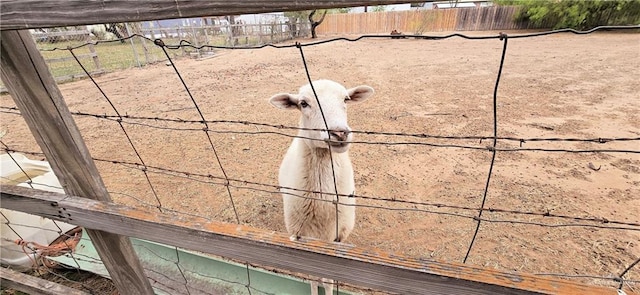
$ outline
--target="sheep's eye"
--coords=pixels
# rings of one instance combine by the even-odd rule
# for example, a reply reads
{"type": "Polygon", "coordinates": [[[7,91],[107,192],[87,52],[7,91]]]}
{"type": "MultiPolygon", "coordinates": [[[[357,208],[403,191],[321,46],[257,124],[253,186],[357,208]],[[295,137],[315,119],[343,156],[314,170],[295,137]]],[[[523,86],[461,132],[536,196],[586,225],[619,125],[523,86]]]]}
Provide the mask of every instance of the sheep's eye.
{"type": "Polygon", "coordinates": [[[344,98],[344,102],[346,102],[351,98],[349,96],[345,96],[344,98]]]}
{"type": "Polygon", "coordinates": [[[309,104],[305,101],[304,100],[300,102],[300,106],[303,108],[305,108],[309,107],[309,104]]]}

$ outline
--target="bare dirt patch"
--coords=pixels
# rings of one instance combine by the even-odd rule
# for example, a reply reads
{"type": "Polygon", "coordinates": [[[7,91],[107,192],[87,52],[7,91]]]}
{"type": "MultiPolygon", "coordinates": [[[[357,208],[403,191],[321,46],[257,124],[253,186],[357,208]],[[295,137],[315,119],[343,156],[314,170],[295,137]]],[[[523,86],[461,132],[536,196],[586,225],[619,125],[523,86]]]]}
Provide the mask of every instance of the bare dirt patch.
{"type": "MultiPolygon", "coordinates": [[[[356,130],[460,136],[492,136],[492,95],[502,47],[499,40],[366,40],[355,42],[337,42],[304,48],[312,79],[329,78],[350,87],[365,83],[377,89],[375,97],[350,109],[350,125],[356,130]]],[[[499,135],[525,138],[544,137],[637,137],[640,133],[640,54],[640,34],[601,33],[582,36],[562,35],[510,40],[498,95],[499,135]]],[[[622,153],[498,152],[485,207],[540,212],[640,223],[640,156],[622,153]],[[590,169],[589,162],[600,170],[590,169]]],[[[371,142],[411,142],[416,144],[354,144],[351,149],[358,195],[403,201],[446,204],[475,208],[480,207],[491,157],[490,151],[428,146],[420,143],[457,144],[483,147],[492,144],[487,140],[439,140],[410,137],[357,134],[356,140],[371,142]]],[[[580,275],[615,276],[640,256],[640,232],[579,227],[544,227],[520,224],[483,222],[467,263],[501,270],[580,275]]],[[[298,113],[276,110],[266,100],[277,92],[294,92],[307,81],[298,48],[222,51],[220,57],[200,61],[184,59],[175,62],[207,120],[236,120],[296,126],[298,113]]],[[[347,242],[414,256],[461,263],[467,250],[476,224],[472,219],[418,211],[424,210],[474,216],[477,211],[362,199],[358,203],[382,208],[358,208],[357,226],[347,242]]],[[[159,65],[107,74],[95,79],[122,114],[165,118],[200,119],[171,66],[159,65]]],[[[166,130],[125,123],[126,130],[147,165],[214,176],[223,176],[200,125],[147,122],[155,126],[193,128],[197,131],[166,130]]],[[[277,186],[277,169],[291,138],[270,134],[210,133],[228,177],[277,186]]],[[[164,207],[228,222],[237,221],[223,186],[152,172],[149,177],[164,207]]],[[[260,228],[285,232],[279,194],[232,187],[231,191],[241,223],[260,228]]],[[[89,117],[75,117],[94,158],[139,162],[117,123],[89,117]]],[[[158,203],[141,171],[121,165],[98,162],[103,177],[115,201],[133,205],[158,203]]],[[[99,114],[114,114],[92,82],[85,80],[60,86],[71,110],[99,114]]],[[[20,117],[2,114],[2,128],[8,131],[3,141],[14,149],[38,150],[20,117]]],[[[579,143],[527,141],[523,148],[639,150],[638,142],[579,143]]],[[[485,211],[483,218],[561,224],[575,221],[485,211]]],[[[211,130],[255,132],[271,131],[295,135],[295,131],[238,124],[211,124],[211,130]]],[[[500,141],[498,147],[517,148],[520,143],[500,141]]],[[[586,283],[612,285],[611,281],[579,279],[586,283]]],[[[626,278],[640,280],[640,272],[636,268],[626,278]]],[[[2,106],[14,105],[8,96],[2,96],[2,106]]]]}

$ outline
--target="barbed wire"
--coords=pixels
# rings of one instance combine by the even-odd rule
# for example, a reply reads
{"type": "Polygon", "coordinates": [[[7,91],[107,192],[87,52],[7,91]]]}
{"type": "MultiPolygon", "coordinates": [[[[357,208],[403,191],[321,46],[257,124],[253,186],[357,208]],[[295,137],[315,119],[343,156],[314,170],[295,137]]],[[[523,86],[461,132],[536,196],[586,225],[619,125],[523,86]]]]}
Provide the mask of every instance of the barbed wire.
{"type": "MultiPolygon", "coordinates": [[[[349,143],[355,144],[378,145],[388,145],[427,146],[439,148],[458,148],[462,149],[510,152],[551,152],[574,153],[624,153],[639,154],[640,150],[618,149],[577,149],[555,148],[523,148],[522,145],[528,142],[578,142],[604,144],[612,142],[627,142],[640,141],[640,137],[619,137],[611,138],[607,137],[585,138],[527,138],[505,137],[495,137],[499,140],[519,142],[520,147],[512,148],[473,145],[443,144],[427,142],[375,141],[354,140],[349,143]]],[[[493,136],[451,136],[431,135],[423,133],[402,133],[355,130],[351,132],[358,134],[409,137],[423,139],[472,140],[478,140],[480,144],[485,140],[493,140],[493,136]]],[[[75,115],[92,117],[127,124],[143,126],[162,130],[183,131],[191,131],[202,132],[203,128],[192,128],[166,127],[143,123],[126,121],[115,117],[106,115],[71,112],[75,115]]],[[[333,142],[332,140],[325,140],[273,131],[241,131],[209,129],[205,132],[221,134],[256,135],[276,135],[291,138],[297,138],[314,141],[333,142]]],[[[210,123],[223,123],[247,125],[270,127],[280,129],[302,130],[309,131],[327,131],[327,129],[306,128],[245,121],[222,120],[204,121],[210,123]]],[[[141,119],[146,120],[194,124],[203,123],[203,121],[146,117],[137,117],[125,115],[121,117],[136,120],[141,119]]],[[[16,108],[0,106],[1,109],[16,108]]],[[[18,115],[20,113],[10,113],[18,115]]]]}
{"type": "MultiPolygon", "coordinates": [[[[72,111],[71,115],[90,117],[112,121],[133,124],[164,130],[195,131],[202,131],[202,128],[174,128],[134,122],[129,122],[123,119],[148,121],[177,123],[194,124],[222,124],[243,125],[263,127],[269,127],[282,130],[309,131],[319,131],[326,132],[328,129],[316,128],[308,128],[296,126],[237,120],[192,120],[176,118],[167,118],[144,116],[138,116],[126,114],[121,116],[89,113],[77,111],[72,111]]],[[[497,136],[496,139],[503,141],[512,141],[520,143],[549,141],[550,142],[587,142],[603,144],[611,142],[622,141],[640,141],[640,137],[593,137],[589,138],[561,137],[513,137],[497,136]]],[[[414,137],[422,139],[475,140],[481,141],[494,139],[494,136],[448,136],[423,133],[408,133],[377,131],[359,130],[352,130],[351,133],[358,134],[387,136],[410,137],[414,137]]],[[[21,115],[17,107],[0,106],[0,112],[17,115],[21,115]]],[[[244,133],[249,134],[278,134],[285,135],[287,134],[268,132],[246,132],[236,131],[240,134],[244,133]]],[[[309,138],[300,137],[306,139],[311,139],[309,138]]]]}
{"type": "MultiPolygon", "coordinates": [[[[73,56],[76,62],[82,69],[99,91],[104,98],[108,103],[113,111],[120,117],[120,113],[117,109],[111,100],[82,63],[74,53],[72,49],[69,49],[70,54],[73,56]]],[[[121,119],[117,121],[120,128],[124,134],[131,148],[134,152],[136,156],[143,166],[146,166],[145,163],[133,142],[127,131],[124,127],[121,119]]],[[[163,212],[163,206],[157,193],[155,188],[150,179],[145,168],[142,171],[148,184],[150,189],[158,204],[157,209],[161,212],[163,212]]],[[[174,247],[178,260],[175,264],[178,271],[184,280],[184,284],[187,295],[191,295],[188,285],[188,281],[184,273],[180,264],[179,257],[179,251],[177,247],[174,247]]]]}
{"type": "MultiPolygon", "coordinates": [[[[200,130],[204,131],[217,163],[225,179],[229,178],[228,177],[226,172],[219,157],[214,144],[208,132],[209,128],[208,124],[199,106],[186,83],[182,77],[171,57],[168,53],[163,46],[163,50],[169,62],[174,70],[180,81],[183,87],[187,93],[198,114],[201,119],[201,123],[205,126],[200,130]]],[[[236,219],[237,223],[240,224],[240,219],[230,190],[227,188],[227,193],[229,197],[236,219]]],[[[156,40],[156,45],[161,46],[164,44],[160,40],[156,40]]]]}
{"type": "MultiPolygon", "coordinates": [[[[281,194],[280,189],[285,189],[302,193],[296,197],[306,198],[303,193],[320,194],[328,194],[324,191],[298,189],[291,187],[285,187],[274,184],[265,183],[243,179],[228,178],[229,184],[223,177],[207,174],[184,171],[151,165],[144,165],[134,162],[113,160],[109,159],[91,158],[95,161],[119,165],[132,169],[141,170],[145,170],[149,172],[188,179],[195,181],[253,191],[264,192],[272,194],[281,194]],[[265,190],[247,185],[249,185],[267,188],[265,190]]],[[[624,229],[640,231],[640,222],[629,222],[617,220],[613,220],[601,217],[591,217],[573,216],[564,214],[554,213],[549,210],[539,212],[508,209],[493,207],[487,207],[482,210],[494,213],[499,213],[561,219],[571,220],[578,222],[594,222],[592,223],[626,226],[631,228],[624,228],[602,227],[600,228],[624,229]]],[[[373,196],[358,194],[337,194],[341,197],[349,197],[372,201],[394,203],[409,205],[479,212],[481,207],[464,206],[432,202],[405,200],[393,197],[373,196]]],[[[381,209],[398,210],[417,211],[436,214],[449,214],[445,212],[431,211],[412,208],[392,208],[385,206],[380,206],[381,209]]],[[[150,207],[153,205],[131,195],[117,192],[109,192],[111,193],[124,195],[150,207]]],[[[164,208],[175,213],[186,214],[211,220],[210,218],[195,214],[172,209],[164,208]]],[[[16,150],[10,149],[5,152],[14,152],[33,155],[43,155],[42,153],[16,150]]],[[[463,217],[469,219],[478,220],[474,217],[469,215],[454,215],[457,217],[463,217]]],[[[585,224],[572,225],[573,226],[580,226],[591,227],[591,225],[585,224]]],[[[356,204],[355,207],[363,207],[366,205],[356,204]]],[[[318,200],[321,202],[330,202],[326,200],[318,200]]],[[[541,225],[538,223],[532,223],[532,225],[541,225]]],[[[421,198],[411,198],[414,199],[423,199],[421,198]]]]}
{"type": "MultiPolygon", "coordinates": [[[[623,142],[636,141],[640,141],[640,137],[629,137],[609,138],[605,137],[589,138],[526,138],[504,137],[496,137],[497,140],[518,141],[521,147],[517,148],[507,148],[488,146],[449,144],[444,144],[425,142],[366,141],[360,140],[354,140],[349,143],[355,144],[378,145],[385,145],[392,146],[396,145],[411,146],[428,146],[438,148],[454,148],[474,150],[509,152],[550,152],[573,153],[622,153],[639,154],[640,150],[616,149],[583,149],[549,148],[523,148],[522,145],[527,142],[576,142],[604,144],[619,141],[623,142]]],[[[399,133],[355,130],[351,133],[358,133],[370,135],[381,135],[411,137],[426,139],[479,140],[480,144],[484,140],[491,140],[495,137],[488,136],[445,136],[410,133],[399,133]]],[[[332,140],[325,140],[273,131],[242,131],[205,129],[208,133],[226,134],[249,135],[276,135],[291,138],[297,138],[314,141],[333,142],[332,140]]],[[[203,128],[192,128],[162,127],[144,123],[123,121],[119,119],[105,117],[105,115],[89,114],[83,113],[82,115],[114,121],[120,123],[143,126],[162,130],[183,131],[191,131],[202,132],[203,128]]],[[[265,126],[281,129],[290,129],[318,131],[328,131],[325,129],[305,128],[249,122],[234,121],[220,122],[215,123],[227,123],[248,125],[265,126]]],[[[176,119],[185,123],[201,123],[201,121],[191,121],[176,119]]],[[[168,120],[176,122],[174,119],[164,119],[168,120]]],[[[155,119],[150,120],[161,121],[155,119]]]]}
{"type": "MultiPolygon", "coordinates": [[[[121,118],[120,114],[116,107],[111,100],[98,84],[90,73],[74,53],[72,49],[69,49],[70,54],[72,55],[77,63],[82,69],[96,87],[118,117],[121,118]]],[[[129,145],[134,152],[139,161],[145,166],[145,163],[137,149],[134,144],[130,136],[127,131],[124,127],[121,119],[117,120],[117,121],[129,144],[129,145]]],[[[158,210],[162,213],[162,203],[159,198],[155,189],[145,170],[142,171],[151,190],[158,203],[158,210]]]]}
{"type": "MultiPolygon", "coordinates": [[[[163,51],[168,60],[175,72],[188,95],[204,125],[203,129],[219,168],[223,175],[227,184],[229,182],[227,174],[211,137],[208,131],[209,127],[203,114],[199,106],[186,83],[182,77],[171,57],[163,46],[163,51]]],[[[241,224],[240,218],[229,186],[226,186],[226,190],[236,219],[236,224],[241,224]]],[[[246,271],[248,284],[246,286],[247,292],[251,295],[252,291],[250,281],[250,271],[248,262],[246,262],[246,271]]],[[[165,44],[160,40],[156,39],[153,43],[159,46],[165,44]]]]}
{"type": "MultiPolygon", "coordinates": [[[[180,40],[177,45],[167,45],[160,39],[153,40],[141,35],[136,34],[116,40],[91,42],[72,47],[47,49],[43,51],[68,50],[109,103],[116,115],[105,115],[76,112],[72,115],[98,118],[117,122],[127,138],[140,163],[95,158],[92,160],[121,165],[143,171],[158,203],[157,207],[161,212],[163,207],[147,173],[160,173],[223,186],[226,188],[238,225],[240,221],[231,192],[230,187],[273,194],[282,194],[281,189],[288,189],[296,192],[309,193],[328,193],[311,190],[307,191],[270,184],[231,178],[227,175],[209,133],[227,133],[253,135],[258,134],[271,134],[295,138],[314,139],[273,131],[250,131],[212,130],[208,124],[235,124],[291,130],[310,130],[330,132],[325,120],[325,129],[309,129],[291,126],[236,120],[217,120],[207,121],[173,61],[167,51],[188,47],[196,49],[210,48],[223,49],[258,49],[267,47],[280,48],[299,48],[309,83],[311,80],[302,49],[304,47],[340,41],[353,42],[366,39],[393,38],[398,36],[384,35],[364,35],[354,38],[335,38],[313,42],[278,45],[271,44],[237,47],[208,45],[196,46],[185,40],[180,40]],[[93,44],[124,41],[132,38],[142,38],[151,41],[163,50],[199,115],[200,120],[186,120],[182,119],[121,115],[115,106],[75,55],[72,50],[93,44]],[[204,131],[222,173],[223,177],[188,172],[146,165],[126,131],[123,124],[130,124],[166,130],[197,131],[204,131]],[[160,126],[147,123],[149,121],[171,123],[200,124],[204,128],[189,128],[160,126]]],[[[493,95],[493,136],[447,136],[418,133],[385,132],[377,131],[351,131],[354,133],[419,139],[456,140],[478,140],[480,145],[483,140],[492,140],[492,145],[480,146],[418,142],[353,141],[352,143],[390,145],[421,145],[437,147],[486,150],[492,153],[491,161],[480,206],[475,207],[411,201],[385,197],[334,194],[338,200],[337,205],[351,205],[339,202],[340,197],[349,197],[407,205],[479,212],[474,215],[415,208],[401,208],[363,204],[353,205],[368,208],[422,212],[476,220],[476,227],[463,262],[469,257],[480,229],[481,222],[505,223],[554,227],[588,227],[593,228],[640,231],[640,224],[602,218],[575,216],[545,212],[521,211],[509,209],[485,207],[497,152],[543,151],[549,152],[596,153],[640,153],[640,150],[606,149],[522,148],[523,144],[530,142],[578,142],[604,144],[617,141],[622,142],[640,141],[640,137],[599,138],[523,138],[498,136],[497,107],[497,92],[507,49],[507,38],[528,38],[562,33],[587,34],[603,30],[623,30],[640,29],[640,25],[632,26],[600,26],[587,31],[581,31],[566,29],[543,32],[510,35],[504,34],[481,36],[470,36],[458,33],[445,35],[401,35],[424,40],[441,40],[456,37],[472,40],[500,39],[504,43],[493,95]],[[572,221],[567,223],[552,224],[534,221],[488,218],[482,216],[485,211],[495,213],[552,218],[572,221]],[[515,142],[519,143],[519,148],[498,147],[498,141],[515,142]]],[[[640,258],[627,267],[617,278],[597,277],[604,279],[611,279],[620,282],[619,289],[627,282],[636,282],[622,279],[624,275],[639,263],[640,258]]],[[[190,286],[184,271],[181,267],[178,249],[175,246],[177,268],[184,280],[183,284],[188,294],[190,286]]],[[[251,286],[251,279],[249,271],[249,262],[245,262],[247,273],[247,290],[251,295],[251,290],[262,292],[251,286]]],[[[14,107],[0,107],[0,113],[20,115],[19,110],[14,107]]],[[[5,151],[41,155],[43,153],[16,151],[3,144],[5,151]]],[[[568,274],[540,274],[567,277],[573,276],[568,274]]],[[[296,194],[291,194],[300,197],[307,197],[296,194]]],[[[29,183],[33,187],[31,179],[29,183]]]]}
{"type": "MultiPolygon", "coordinates": [[[[526,222],[511,220],[497,220],[482,218],[481,221],[488,222],[506,222],[516,224],[537,225],[547,227],[563,227],[580,226],[582,225],[570,224],[555,224],[551,225],[532,222],[526,222]]],[[[540,274],[544,275],[560,277],[585,277],[601,279],[608,279],[613,280],[617,282],[620,280],[619,277],[607,277],[591,275],[587,276],[581,276],[569,274],[559,274],[540,274]]],[[[413,208],[405,209],[402,208],[397,210],[410,211],[416,211],[433,213],[449,215],[457,217],[463,217],[473,219],[477,218],[474,216],[467,216],[460,214],[453,213],[431,212],[426,210],[422,210],[413,208]]],[[[374,208],[379,209],[396,210],[396,208],[389,208],[385,206],[379,206],[358,205],[359,207],[374,208]]],[[[260,291],[254,287],[252,287],[252,290],[257,291],[264,294],[269,294],[268,292],[260,291]]],[[[625,282],[636,283],[636,281],[632,280],[625,280],[625,282]]],[[[279,194],[279,191],[270,191],[270,193],[279,194]]],[[[75,258],[80,261],[84,260],[81,258],[75,258]]],[[[159,257],[163,257],[161,255],[157,254],[155,254],[159,257]]],[[[477,208],[468,208],[470,209],[477,210],[477,208]]],[[[20,224],[15,224],[18,226],[23,226],[20,224]]],[[[628,269],[634,266],[630,265],[628,269]]],[[[242,284],[241,282],[237,282],[235,283],[242,284]]],[[[492,209],[484,209],[490,211],[492,209]]],[[[608,228],[607,226],[602,228],[608,228]]],[[[202,273],[197,275],[203,275],[202,273]]],[[[210,218],[202,217],[208,219],[210,218]]],[[[90,259],[94,258],[89,257],[90,259]]]]}

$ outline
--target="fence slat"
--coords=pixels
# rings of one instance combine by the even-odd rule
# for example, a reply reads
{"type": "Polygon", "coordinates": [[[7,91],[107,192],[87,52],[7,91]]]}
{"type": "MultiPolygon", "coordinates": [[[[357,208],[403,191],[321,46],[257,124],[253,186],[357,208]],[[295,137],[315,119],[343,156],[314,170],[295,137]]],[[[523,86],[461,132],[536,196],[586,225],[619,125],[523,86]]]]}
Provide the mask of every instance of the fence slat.
{"type": "MultiPolygon", "coordinates": [[[[54,80],[29,31],[0,31],[1,47],[0,57],[2,79],[11,94],[23,117],[52,167],[66,193],[110,201],[110,197],[76,125],[54,80]]],[[[107,232],[92,230],[88,232],[102,260],[121,294],[153,294],[153,290],[134,251],[129,238],[107,232]]]]}
{"type": "Polygon", "coordinates": [[[25,212],[89,228],[110,231],[152,241],[262,265],[300,272],[385,291],[403,294],[535,294],[540,293],[563,294],[615,294],[615,289],[581,284],[524,274],[506,273],[490,269],[418,259],[390,254],[374,249],[310,239],[291,242],[286,234],[234,224],[215,222],[203,218],[139,208],[14,186],[1,185],[0,190],[0,207],[25,212]]]}
{"type": "Polygon", "coordinates": [[[0,280],[3,288],[9,288],[29,294],[34,295],[57,295],[61,294],[70,295],[90,295],[88,293],[69,287],[29,275],[20,273],[0,266],[0,280]]]}

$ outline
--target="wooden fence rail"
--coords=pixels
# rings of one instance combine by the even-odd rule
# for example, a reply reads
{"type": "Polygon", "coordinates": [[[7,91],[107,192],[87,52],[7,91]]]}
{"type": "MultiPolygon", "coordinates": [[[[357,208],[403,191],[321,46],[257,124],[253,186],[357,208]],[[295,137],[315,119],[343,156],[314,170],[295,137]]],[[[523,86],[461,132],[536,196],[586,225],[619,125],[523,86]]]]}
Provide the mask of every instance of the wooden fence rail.
{"type": "Polygon", "coordinates": [[[380,5],[416,2],[434,2],[427,0],[420,1],[412,0],[407,1],[397,0],[375,0],[371,1],[359,0],[329,0],[307,1],[274,0],[252,1],[236,1],[164,0],[126,1],[107,0],[103,1],[53,0],[1,0],[0,5],[0,30],[30,29],[34,28],[55,27],[108,23],[126,22],[211,16],[218,16],[289,11],[297,11],[313,9],[350,7],[369,5],[380,5]]]}
{"type": "Polygon", "coordinates": [[[2,208],[30,213],[84,227],[143,239],[262,265],[329,278],[352,284],[400,294],[609,294],[615,294],[615,289],[602,287],[582,285],[577,283],[517,273],[509,273],[457,264],[418,259],[391,254],[368,248],[305,238],[292,242],[287,234],[238,225],[211,221],[204,218],[142,209],[106,202],[20,187],[3,185],[0,190],[2,208]]]}
{"type": "MultiPolygon", "coordinates": [[[[28,30],[0,31],[0,71],[2,79],[19,109],[36,141],[44,153],[65,191],[69,193],[107,201],[111,200],[107,190],[54,79],[28,30]]],[[[128,237],[96,230],[87,230],[88,233],[119,291],[123,294],[153,294],[153,290],[135,253],[128,237]]]]}
{"type": "Polygon", "coordinates": [[[25,274],[2,267],[0,267],[0,284],[4,288],[9,288],[32,295],[58,295],[62,294],[69,295],[89,295],[89,293],[42,279],[25,274]]]}
{"type": "MultiPolygon", "coordinates": [[[[216,223],[194,217],[147,211],[113,204],[61,94],[42,57],[28,31],[22,29],[116,22],[136,22],[147,20],[340,7],[401,3],[406,1],[235,1],[154,0],[138,1],[18,0],[4,0],[0,2],[1,75],[25,120],[68,195],[41,192],[12,186],[1,186],[0,206],[86,227],[114,283],[121,294],[152,294],[153,292],[128,238],[130,236],[278,268],[320,276],[371,288],[405,294],[493,294],[497,293],[520,294],[544,293],[583,294],[615,294],[615,289],[592,286],[522,274],[507,273],[462,265],[442,263],[392,255],[375,250],[313,240],[289,241],[288,235],[231,224],[216,223]]],[[[458,15],[449,12],[438,17],[448,26],[458,23],[458,15]]],[[[384,21],[399,26],[400,22],[409,23],[408,16],[394,18],[384,21]]],[[[386,32],[391,27],[383,27],[386,32]]]]}

